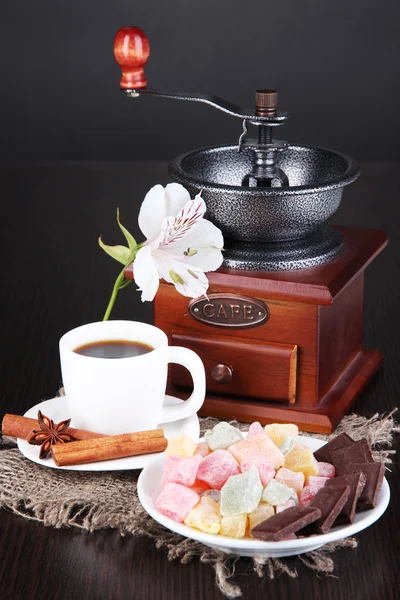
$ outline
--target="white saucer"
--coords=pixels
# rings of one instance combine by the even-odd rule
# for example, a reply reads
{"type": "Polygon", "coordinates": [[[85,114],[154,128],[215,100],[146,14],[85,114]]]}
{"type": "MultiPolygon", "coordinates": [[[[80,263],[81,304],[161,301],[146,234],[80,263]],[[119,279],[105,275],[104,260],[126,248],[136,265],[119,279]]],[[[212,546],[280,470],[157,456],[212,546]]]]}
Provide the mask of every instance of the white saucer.
{"type": "MultiPolygon", "coordinates": [[[[266,542],[250,538],[237,539],[224,536],[206,533],[173,520],[160,512],[156,506],[156,500],[162,488],[161,483],[166,455],[162,455],[143,470],[138,479],[138,494],[141,504],[151,517],[165,527],[183,536],[197,541],[226,553],[241,556],[259,556],[276,558],[295,555],[312,551],[326,544],[355,534],[372,525],[384,512],[388,505],[390,497],[390,488],[385,478],[382,487],[378,495],[376,507],[370,510],[358,513],[353,524],[334,527],[329,533],[277,542],[266,542]]],[[[306,436],[299,436],[299,441],[306,444],[313,452],[327,442],[306,436]]]]}
{"type": "MultiPolygon", "coordinates": [[[[18,448],[25,457],[43,466],[57,469],[81,471],[112,471],[123,470],[142,469],[148,465],[156,458],[160,457],[163,453],[158,453],[143,455],[79,465],[62,467],[57,467],[51,457],[44,459],[39,459],[39,455],[40,447],[31,445],[24,440],[18,439],[18,448]]],[[[39,409],[56,423],[69,418],[68,409],[65,402],[65,397],[58,397],[44,401],[29,409],[24,416],[36,419],[39,409]]],[[[165,437],[168,439],[175,436],[188,435],[194,439],[198,439],[200,430],[197,413],[187,418],[164,424],[159,424],[158,427],[164,429],[165,437]]],[[[177,405],[184,401],[166,394],[164,406],[177,405]]],[[[70,426],[74,426],[73,420],[70,426]]]]}

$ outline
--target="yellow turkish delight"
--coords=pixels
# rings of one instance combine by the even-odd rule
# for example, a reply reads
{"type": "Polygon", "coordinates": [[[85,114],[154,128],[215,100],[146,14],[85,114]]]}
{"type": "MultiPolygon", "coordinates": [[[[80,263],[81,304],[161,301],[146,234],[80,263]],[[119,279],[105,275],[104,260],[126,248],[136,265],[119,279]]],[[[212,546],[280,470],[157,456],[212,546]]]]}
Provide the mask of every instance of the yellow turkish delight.
{"type": "Polygon", "coordinates": [[[221,517],[219,503],[206,496],[202,496],[196,506],[191,509],[184,520],[184,523],[189,526],[194,527],[208,533],[216,534],[220,531],[221,517]]]}
{"type": "Polygon", "coordinates": [[[274,515],[275,511],[273,506],[263,501],[254,511],[248,514],[248,528],[249,532],[257,525],[262,522],[274,515]]]}
{"type": "Polygon", "coordinates": [[[184,435],[185,436],[174,437],[168,441],[168,445],[165,451],[165,455],[182,456],[193,456],[197,448],[197,444],[190,436],[184,435]]]}
{"type": "Polygon", "coordinates": [[[318,464],[311,450],[307,448],[294,448],[290,453],[286,455],[284,465],[285,468],[295,472],[302,472],[305,477],[311,476],[317,476],[319,472],[318,464]]]}
{"type": "Polygon", "coordinates": [[[290,436],[294,437],[298,437],[298,429],[297,425],[293,424],[269,424],[264,427],[265,432],[276,445],[280,446],[286,437],[290,436]]]}
{"type": "Polygon", "coordinates": [[[221,526],[219,532],[220,535],[226,536],[234,538],[242,538],[246,535],[247,519],[247,514],[241,514],[239,515],[222,517],[221,522],[221,526]]]}

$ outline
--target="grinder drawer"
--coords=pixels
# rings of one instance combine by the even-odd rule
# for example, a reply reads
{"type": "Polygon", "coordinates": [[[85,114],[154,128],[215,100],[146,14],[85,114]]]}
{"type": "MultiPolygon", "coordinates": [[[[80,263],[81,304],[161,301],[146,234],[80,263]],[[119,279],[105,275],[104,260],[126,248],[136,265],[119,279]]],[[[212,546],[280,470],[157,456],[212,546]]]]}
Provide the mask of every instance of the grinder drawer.
{"type": "MultiPolygon", "coordinates": [[[[281,344],[245,338],[209,336],[179,329],[173,329],[172,334],[172,345],[183,346],[191,349],[199,355],[204,363],[206,374],[207,391],[211,392],[287,402],[295,402],[296,386],[297,346],[293,344],[281,344]]],[[[171,364],[171,382],[173,386],[182,387],[192,387],[192,382],[189,372],[180,365],[171,364]]]]}

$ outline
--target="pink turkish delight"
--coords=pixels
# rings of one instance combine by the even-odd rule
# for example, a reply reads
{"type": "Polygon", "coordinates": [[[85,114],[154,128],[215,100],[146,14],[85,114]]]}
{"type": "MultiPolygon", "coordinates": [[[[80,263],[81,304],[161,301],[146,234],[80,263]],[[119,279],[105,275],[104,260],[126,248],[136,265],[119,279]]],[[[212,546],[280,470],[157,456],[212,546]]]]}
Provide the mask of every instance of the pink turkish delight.
{"type": "Polygon", "coordinates": [[[241,472],[239,465],[230,453],[225,450],[216,450],[201,460],[197,473],[197,478],[207,483],[211,488],[220,490],[231,475],[235,475],[241,472]]]}
{"type": "Polygon", "coordinates": [[[320,487],[312,486],[306,486],[301,490],[299,498],[299,506],[308,506],[308,505],[317,493],[321,488],[320,487]]]}
{"type": "Polygon", "coordinates": [[[258,434],[265,434],[264,428],[262,426],[259,422],[253,422],[250,426],[248,432],[248,437],[251,436],[258,434]]]}
{"type": "Polygon", "coordinates": [[[164,487],[156,502],[156,508],[162,513],[174,520],[182,523],[189,512],[200,500],[200,496],[191,489],[180,484],[174,483],[167,483],[164,487]]]}
{"type": "Polygon", "coordinates": [[[319,474],[320,477],[333,478],[335,477],[335,469],[334,465],[324,462],[318,462],[319,474]]]}
{"type": "Polygon", "coordinates": [[[305,478],[303,472],[295,472],[286,468],[282,468],[277,471],[275,478],[277,480],[275,481],[294,489],[298,495],[303,488],[305,478]]]}
{"type": "Polygon", "coordinates": [[[261,482],[263,487],[266,487],[270,481],[274,478],[275,474],[275,470],[270,461],[263,456],[259,455],[253,455],[255,456],[250,456],[242,460],[241,464],[241,468],[242,472],[248,471],[251,466],[255,466],[258,470],[260,476],[261,482]]]}
{"type": "Polygon", "coordinates": [[[197,455],[197,456],[188,457],[180,456],[166,456],[163,475],[161,483],[163,486],[169,483],[178,483],[188,487],[190,487],[195,483],[198,467],[203,457],[197,455]]]}
{"type": "Polygon", "coordinates": [[[308,476],[306,479],[306,486],[311,486],[320,489],[324,486],[326,482],[329,478],[328,477],[312,476],[308,476]]]}

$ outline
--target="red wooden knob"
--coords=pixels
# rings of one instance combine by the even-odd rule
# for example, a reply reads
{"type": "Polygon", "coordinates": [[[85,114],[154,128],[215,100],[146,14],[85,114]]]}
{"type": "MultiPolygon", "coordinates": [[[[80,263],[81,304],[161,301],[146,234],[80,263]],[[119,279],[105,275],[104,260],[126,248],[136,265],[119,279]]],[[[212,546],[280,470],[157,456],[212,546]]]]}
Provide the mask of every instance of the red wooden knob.
{"type": "Polygon", "coordinates": [[[117,33],[114,42],[114,54],[117,62],[121,68],[122,72],[122,77],[120,83],[120,87],[124,89],[137,89],[147,87],[147,82],[144,73],[144,66],[148,59],[150,52],[149,42],[145,34],[139,27],[122,27],[117,33]]]}

